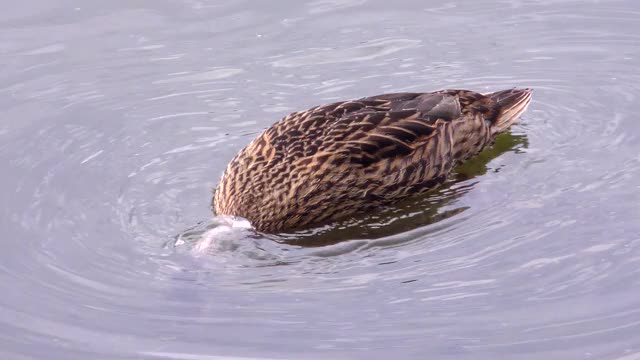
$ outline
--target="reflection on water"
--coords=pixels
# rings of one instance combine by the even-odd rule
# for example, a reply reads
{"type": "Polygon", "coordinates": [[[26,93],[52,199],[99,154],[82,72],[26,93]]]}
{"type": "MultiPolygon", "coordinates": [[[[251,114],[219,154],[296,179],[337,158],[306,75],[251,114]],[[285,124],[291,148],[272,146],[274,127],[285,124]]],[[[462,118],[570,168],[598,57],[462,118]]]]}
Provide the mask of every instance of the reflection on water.
{"type": "Polygon", "coordinates": [[[0,227],[4,232],[0,279],[5,286],[0,302],[0,356],[4,359],[117,359],[316,358],[573,359],[634,359],[640,356],[639,270],[640,256],[640,129],[635,114],[640,78],[638,71],[640,10],[634,1],[515,1],[437,2],[362,0],[252,2],[226,1],[49,2],[38,0],[5,7],[0,17],[0,114],[0,214],[0,227]],[[534,87],[535,97],[523,119],[489,149],[456,170],[445,184],[429,193],[360,217],[306,232],[267,236],[212,219],[209,203],[217,180],[232,155],[285,113],[332,101],[390,92],[464,88],[487,92],[517,86],[534,87]],[[219,236],[202,251],[195,251],[198,241],[211,232],[219,236]]]}

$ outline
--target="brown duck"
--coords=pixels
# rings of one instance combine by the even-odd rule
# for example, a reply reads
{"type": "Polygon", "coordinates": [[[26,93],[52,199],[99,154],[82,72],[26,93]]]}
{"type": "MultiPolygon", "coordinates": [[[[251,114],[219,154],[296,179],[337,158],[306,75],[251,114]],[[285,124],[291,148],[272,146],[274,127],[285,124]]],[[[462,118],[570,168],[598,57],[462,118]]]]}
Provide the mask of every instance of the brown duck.
{"type": "Polygon", "coordinates": [[[250,221],[253,227],[262,232],[277,232],[300,229],[337,220],[387,204],[426,190],[443,181],[454,166],[478,153],[485,147],[491,145],[497,134],[507,129],[526,109],[531,99],[531,89],[514,89],[485,94],[464,90],[446,90],[428,93],[394,93],[329,104],[290,114],[266,130],[237,154],[227,167],[213,197],[213,208],[217,214],[243,217],[250,221]]]}

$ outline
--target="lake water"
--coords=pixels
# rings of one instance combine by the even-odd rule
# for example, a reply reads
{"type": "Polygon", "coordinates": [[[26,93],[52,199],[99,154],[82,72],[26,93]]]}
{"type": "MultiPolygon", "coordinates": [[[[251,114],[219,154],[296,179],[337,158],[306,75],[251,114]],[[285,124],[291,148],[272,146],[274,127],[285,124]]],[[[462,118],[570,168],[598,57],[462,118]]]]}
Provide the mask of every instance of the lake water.
{"type": "Polygon", "coordinates": [[[125,1],[31,0],[4,4],[0,20],[0,221],[3,248],[0,254],[0,358],[7,359],[218,359],[230,357],[280,359],[640,359],[640,56],[640,5],[637,1],[519,0],[491,1],[344,0],[284,1],[147,0],[125,1]],[[227,162],[258,133],[287,113],[332,101],[398,91],[427,91],[450,87],[489,91],[518,86],[535,88],[533,102],[521,122],[499,138],[496,146],[457,171],[445,185],[427,196],[358,219],[304,233],[266,236],[247,231],[233,232],[204,252],[193,252],[200,236],[216,225],[209,208],[212,192],[227,162]]]}

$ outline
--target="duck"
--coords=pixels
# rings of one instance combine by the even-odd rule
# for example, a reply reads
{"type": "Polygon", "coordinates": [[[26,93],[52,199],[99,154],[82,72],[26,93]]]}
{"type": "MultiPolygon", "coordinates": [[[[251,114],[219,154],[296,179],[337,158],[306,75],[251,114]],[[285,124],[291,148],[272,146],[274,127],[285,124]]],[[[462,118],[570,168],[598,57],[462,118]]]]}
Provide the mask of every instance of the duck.
{"type": "Polygon", "coordinates": [[[492,145],[497,135],[508,129],[525,112],[532,98],[532,88],[514,89],[483,93],[467,90],[443,90],[431,92],[413,92],[391,93],[332,103],[289,114],[268,128],[239,152],[228,164],[214,192],[212,207],[216,215],[246,219],[256,231],[266,233],[281,233],[301,230],[346,219],[430,190],[445,180],[453,168],[492,145]]]}

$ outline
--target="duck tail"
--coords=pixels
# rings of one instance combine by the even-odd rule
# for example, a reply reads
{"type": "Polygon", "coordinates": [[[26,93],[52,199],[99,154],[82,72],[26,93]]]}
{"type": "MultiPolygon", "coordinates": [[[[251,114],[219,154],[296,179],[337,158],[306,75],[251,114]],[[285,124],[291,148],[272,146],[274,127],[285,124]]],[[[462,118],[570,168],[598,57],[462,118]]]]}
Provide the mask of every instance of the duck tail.
{"type": "Polygon", "coordinates": [[[526,88],[524,89],[515,89],[505,90],[487,94],[485,94],[497,104],[498,113],[494,121],[491,126],[491,130],[494,135],[505,130],[514,123],[523,112],[527,109],[532,97],[532,89],[526,88]]]}

